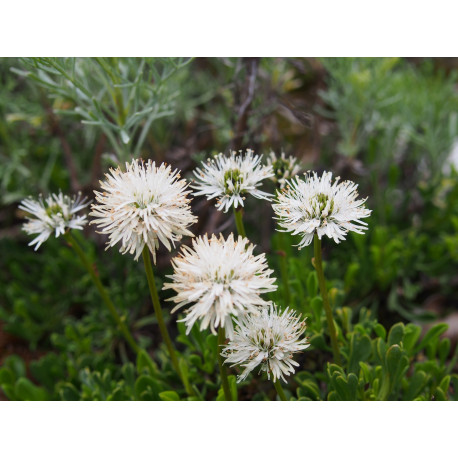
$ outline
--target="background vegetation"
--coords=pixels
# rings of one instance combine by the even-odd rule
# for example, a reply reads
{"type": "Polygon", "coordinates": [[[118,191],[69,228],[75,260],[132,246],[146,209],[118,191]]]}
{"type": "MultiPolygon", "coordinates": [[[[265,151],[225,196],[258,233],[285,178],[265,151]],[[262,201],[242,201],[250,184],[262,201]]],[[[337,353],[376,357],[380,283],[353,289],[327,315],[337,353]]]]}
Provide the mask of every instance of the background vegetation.
{"type": "MultiPolygon", "coordinates": [[[[308,317],[309,349],[297,358],[303,368],[290,380],[286,390],[290,398],[307,400],[384,399],[457,399],[458,277],[458,189],[457,185],[458,111],[456,60],[450,59],[288,59],[284,58],[140,59],[129,58],[71,59],[0,59],[0,385],[4,399],[164,400],[187,399],[160,340],[142,264],[113,250],[104,251],[105,240],[90,228],[79,238],[141,346],[152,355],[155,365],[140,357],[136,359],[100,301],[88,275],[62,240],[49,239],[36,253],[26,244],[30,241],[21,231],[23,216],[16,206],[23,197],[60,190],[70,194],[80,190],[90,198],[107,168],[137,156],[170,163],[189,178],[197,163],[212,153],[250,147],[258,153],[281,152],[298,156],[306,170],[328,171],[359,183],[360,195],[369,196],[367,206],[373,210],[367,235],[351,235],[342,245],[324,242],[326,270],[339,328],[339,336],[346,362],[343,369],[329,363],[331,356],[311,252],[290,247],[287,254],[292,306],[308,317]]],[[[188,337],[175,316],[167,317],[171,334],[177,338],[183,370],[202,399],[222,399],[216,364],[216,337],[196,329],[188,337]]],[[[249,238],[266,253],[279,278],[279,242],[269,204],[247,200],[245,218],[249,238]]],[[[194,234],[235,231],[233,215],[217,212],[212,203],[195,198],[192,209],[200,218],[193,230],[194,234]]],[[[274,387],[257,376],[235,386],[236,369],[231,369],[232,389],[239,399],[275,399],[274,387]]],[[[170,254],[161,248],[158,259],[159,283],[170,273],[170,254]]],[[[277,292],[270,296],[285,307],[281,281],[277,292]]]]}

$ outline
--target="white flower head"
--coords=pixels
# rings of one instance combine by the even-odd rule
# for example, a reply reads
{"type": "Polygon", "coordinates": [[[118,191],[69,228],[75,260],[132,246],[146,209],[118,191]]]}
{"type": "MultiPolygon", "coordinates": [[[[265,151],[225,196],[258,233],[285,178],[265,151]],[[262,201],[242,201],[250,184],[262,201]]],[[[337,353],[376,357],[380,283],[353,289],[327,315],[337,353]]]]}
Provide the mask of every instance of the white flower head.
{"type": "Polygon", "coordinates": [[[259,190],[258,188],[263,180],[273,176],[272,166],[261,164],[262,156],[254,155],[252,150],[248,149],[244,155],[240,152],[231,151],[229,156],[220,153],[214,158],[202,163],[203,169],[198,168],[194,172],[196,180],[192,187],[197,190],[194,195],[206,195],[208,200],[217,198],[217,209],[226,212],[232,207],[244,206],[245,195],[250,194],[256,198],[268,200],[273,196],[270,194],[259,190]]]}
{"type": "Polygon", "coordinates": [[[170,251],[175,242],[181,240],[183,235],[194,236],[187,228],[198,220],[191,214],[190,201],[186,196],[191,192],[186,190],[188,185],[185,180],[181,179],[178,171],[163,163],[158,167],[151,160],[144,162],[133,158],[131,163],[125,163],[126,171],[122,171],[120,167],[116,169],[110,169],[110,173],[105,174],[106,180],[101,182],[102,193],[94,190],[98,204],[92,204],[92,212],[89,214],[95,218],[90,224],[97,224],[102,234],[109,234],[107,248],[121,242],[120,253],[134,254],[137,261],[146,244],[152,254],[156,263],[156,251],[159,247],[159,240],[170,251]]]}
{"type": "Polygon", "coordinates": [[[273,175],[270,179],[282,190],[286,184],[286,180],[289,180],[295,176],[300,172],[301,168],[296,157],[290,156],[286,157],[285,153],[283,151],[279,157],[272,151],[267,158],[267,164],[272,166],[273,171],[273,175]]]}
{"type": "Polygon", "coordinates": [[[286,382],[285,377],[295,372],[294,366],[299,366],[293,359],[293,355],[309,347],[307,339],[302,336],[306,328],[305,320],[301,320],[301,316],[297,316],[294,311],[286,309],[282,314],[274,303],[268,307],[263,307],[261,314],[247,314],[236,320],[236,327],[233,339],[224,347],[221,355],[226,358],[225,363],[245,367],[242,373],[238,378],[238,382],[243,381],[249,373],[260,366],[259,373],[266,372],[268,379],[272,376],[274,382],[280,378],[286,382]]]}
{"type": "Polygon", "coordinates": [[[75,229],[82,230],[87,221],[87,215],[78,216],[76,213],[88,206],[90,202],[79,193],[75,197],[70,197],[59,192],[59,194],[52,194],[44,200],[41,196],[37,200],[31,197],[23,200],[18,208],[28,213],[27,221],[23,226],[23,230],[28,234],[39,234],[36,238],[29,243],[29,245],[35,245],[35,252],[54,232],[56,238],[63,234],[68,229],[75,229]]]}
{"type": "Polygon", "coordinates": [[[351,181],[346,181],[339,183],[339,176],[332,185],[332,172],[324,172],[320,178],[315,172],[306,174],[304,180],[298,177],[288,183],[287,187],[278,193],[273,207],[280,225],[285,232],[290,232],[294,235],[301,234],[302,238],[299,244],[299,249],[310,244],[315,233],[321,239],[324,234],[338,243],[344,239],[350,230],[361,234],[367,229],[367,224],[360,219],[370,216],[371,210],[366,209],[364,203],[368,198],[358,200],[357,184],[351,181]]]}
{"type": "Polygon", "coordinates": [[[247,239],[240,236],[236,241],[231,233],[226,241],[221,234],[219,238],[214,235],[209,239],[206,235],[193,240],[192,248],[183,245],[181,254],[172,260],[174,274],[169,276],[174,282],[164,284],[164,289],[172,289],[178,294],[170,299],[177,304],[172,313],[186,305],[192,304],[185,312],[186,316],[182,321],[186,323],[188,334],[196,321],[201,319],[200,330],[210,328],[214,334],[217,327],[224,327],[228,337],[233,336],[233,328],[232,317],[242,315],[248,312],[256,313],[259,307],[268,304],[259,295],[263,293],[276,290],[275,278],[269,278],[273,271],[268,269],[267,261],[264,254],[253,255],[254,246],[247,239]]]}

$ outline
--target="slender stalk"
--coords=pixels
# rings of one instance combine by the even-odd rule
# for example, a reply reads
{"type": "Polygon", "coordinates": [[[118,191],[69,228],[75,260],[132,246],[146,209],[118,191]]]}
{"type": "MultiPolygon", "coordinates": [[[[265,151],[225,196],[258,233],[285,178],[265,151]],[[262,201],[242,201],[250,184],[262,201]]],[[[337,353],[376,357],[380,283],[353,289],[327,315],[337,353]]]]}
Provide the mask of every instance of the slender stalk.
{"type": "Polygon", "coordinates": [[[282,387],[278,378],[275,382],[273,382],[274,385],[279,396],[282,402],[283,401],[287,401],[287,399],[282,387]]]}
{"type": "Polygon", "coordinates": [[[243,209],[240,207],[237,209],[233,207],[236,225],[237,231],[240,236],[245,237],[246,237],[246,234],[243,222],[243,209]]]}
{"type": "Polygon", "coordinates": [[[321,241],[315,233],[314,236],[314,265],[317,272],[318,280],[328,325],[328,326],[335,363],[341,366],[341,358],[337,340],[337,333],[333,318],[332,310],[330,306],[326,285],[322,263],[322,256],[321,241]]]}
{"type": "Polygon", "coordinates": [[[157,290],[155,283],[153,271],[148,247],[146,244],[142,252],[150,293],[154,309],[162,337],[166,345],[174,368],[182,379],[182,376],[178,361],[173,344],[164,321],[163,315],[157,290]]]}
{"type": "Polygon", "coordinates": [[[128,343],[137,355],[141,349],[135,341],[128,328],[119,315],[105,288],[104,287],[95,271],[93,266],[76,240],[69,231],[63,235],[78,256],[90,275],[99,293],[113,318],[119,327],[128,343]]]}
{"type": "Polygon", "coordinates": [[[285,242],[285,236],[284,232],[279,232],[279,240],[280,250],[278,250],[280,271],[283,284],[283,294],[285,303],[285,307],[290,305],[291,297],[289,284],[288,277],[288,273],[287,258],[285,242]]]}
{"type": "Polygon", "coordinates": [[[224,393],[225,401],[232,401],[232,398],[228,380],[227,371],[226,367],[224,364],[223,358],[220,353],[221,353],[221,347],[225,342],[225,332],[224,328],[220,326],[218,329],[217,352],[218,362],[220,371],[221,381],[224,393]]]}

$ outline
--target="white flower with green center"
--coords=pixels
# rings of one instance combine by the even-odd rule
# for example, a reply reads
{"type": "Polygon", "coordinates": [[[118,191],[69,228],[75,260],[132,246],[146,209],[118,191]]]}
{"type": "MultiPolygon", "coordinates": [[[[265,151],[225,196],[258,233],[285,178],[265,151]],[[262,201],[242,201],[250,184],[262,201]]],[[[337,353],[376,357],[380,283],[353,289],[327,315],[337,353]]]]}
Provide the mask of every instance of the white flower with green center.
{"type": "Polygon", "coordinates": [[[324,172],[321,178],[316,173],[306,174],[304,180],[298,177],[288,183],[285,189],[277,193],[277,197],[272,206],[277,216],[276,218],[284,232],[290,232],[294,235],[299,234],[303,237],[299,244],[299,249],[310,244],[315,232],[320,240],[325,235],[332,239],[337,243],[345,239],[348,232],[353,231],[362,235],[367,228],[367,224],[360,219],[370,217],[371,210],[366,209],[364,203],[367,199],[358,199],[357,185],[351,181],[346,181],[339,183],[339,177],[332,184],[332,172],[324,172]]]}
{"type": "Polygon", "coordinates": [[[35,252],[54,232],[56,238],[63,234],[68,229],[75,229],[82,230],[87,222],[87,215],[79,216],[75,214],[89,205],[87,198],[83,198],[80,193],[76,196],[70,197],[59,192],[59,194],[52,194],[44,200],[41,196],[36,200],[31,197],[22,201],[18,208],[28,213],[27,221],[23,226],[23,230],[28,234],[37,234],[39,235],[28,244],[31,246],[35,245],[35,252]]]}
{"type": "Polygon", "coordinates": [[[194,236],[187,228],[198,220],[191,212],[188,185],[184,179],[180,179],[179,172],[162,163],[158,168],[151,160],[147,162],[134,159],[130,164],[126,162],[126,171],[122,171],[120,167],[111,170],[106,175],[106,180],[100,182],[103,192],[94,191],[98,203],[92,205],[92,212],[89,214],[95,218],[90,224],[97,224],[101,233],[110,235],[107,248],[120,242],[120,253],[134,254],[137,261],[146,244],[156,263],[156,251],[159,247],[159,240],[170,251],[177,241],[181,240],[183,235],[194,236]]]}
{"type": "Polygon", "coordinates": [[[274,152],[270,152],[269,156],[267,158],[267,165],[272,166],[273,175],[270,179],[282,190],[286,184],[286,180],[289,180],[295,176],[300,172],[301,168],[296,157],[290,156],[286,157],[283,151],[279,157],[274,152]]]}
{"type": "Polygon", "coordinates": [[[264,254],[253,255],[254,246],[247,239],[240,236],[235,240],[232,233],[226,240],[221,234],[219,238],[214,235],[209,239],[206,235],[193,240],[192,248],[183,245],[181,254],[171,261],[175,272],[170,277],[173,283],[166,283],[163,289],[172,289],[178,294],[170,299],[177,304],[172,313],[187,305],[192,304],[185,312],[186,316],[182,321],[186,323],[188,334],[197,320],[201,320],[200,330],[210,328],[215,335],[217,327],[224,327],[228,337],[232,336],[233,332],[232,317],[243,315],[248,312],[256,313],[260,307],[268,303],[259,296],[264,293],[276,290],[275,279],[269,276],[274,272],[268,269],[267,261],[264,254]]]}
{"type": "Polygon", "coordinates": [[[247,314],[236,320],[236,327],[234,336],[224,348],[221,354],[225,358],[225,364],[238,365],[245,368],[238,378],[238,382],[242,381],[255,369],[259,367],[259,373],[266,372],[268,379],[272,377],[274,384],[279,378],[286,382],[285,377],[295,372],[294,366],[300,365],[293,360],[293,355],[309,347],[309,343],[303,335],[306,328],[305,320],[287,308],[282,314],[274,303],[268,307],[263,307],[261,314],[247,314]]]}
{"type": "Polygon", "coordinates": [[[228,157],[221,152],[214,158],[202,163],[203,169],[198,168],[194,172],[196,179],[192,187],[199,191],[194,193],[195,196],[206,195],[208,200],[217,198],[217,209],[226,212],[232,207],[236,208],[240,206],[243,207],[245,198],[249,194],[256,198],[268,200],[273,196],[270,194],[259,190],[262,180],[273,176],[272,166],[260,164],[262,156],[254,155],[252,150],[248,149],[245,154],[239,153],[232,151],[228,157]]]}

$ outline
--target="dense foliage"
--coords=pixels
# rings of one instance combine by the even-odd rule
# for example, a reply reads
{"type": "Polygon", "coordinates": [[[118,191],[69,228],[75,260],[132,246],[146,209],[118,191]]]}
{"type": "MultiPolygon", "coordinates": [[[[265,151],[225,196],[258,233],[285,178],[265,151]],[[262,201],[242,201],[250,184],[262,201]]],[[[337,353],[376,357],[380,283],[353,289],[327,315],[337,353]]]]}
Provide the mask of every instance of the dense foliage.
{"type": "MultiPolygon", "coordinates": [[[[127,345],[120,330],[101,301],[85,269],[64,240],[51,238],[36,252],[26,244],[31,241],[21,230],[24,214],[16,208],[23,197],[59,191],[81,192],[91,198],[108,168],[136,157],[170,163],[189,179],[200,161],[216,152],[250,147],[259,155],[282,150],[299,158],[306,170],[327,170],[358,183],[360,196],[368,196],[367,207],[373,210],[366,235],[351,234],[339,246],[327,238],[323,242],[326,277],[343,361],[342,367],[334,364],[317,276],[312,262],[313,246],[297,251],[298,238],[276,231],[270,202],[247,198],[244,216],[248,237],[266,257],[278,280],[278,290],[265,296],[285,308],[289,306],[307,318],[307,335],[311,347],[295,357],[301,366],[283,387],[290,400],[458,400],[458,334],[456,330],[458,295],[458,199],[456,147],[458,136],[457,74],[448,61],[389,59],[72,59],[0,59],[0,222],[0,387],[7,400],[222,400],[224,396],[217,364],[217,337],[194,326],[189,336],[176,314],[170,315],[170,292],[161,288],[171,270],[169,252],[159,248],[156,281],[170,334],[177,345],[181,372],[189,391],[184,389],[160,336],[142,263],[113,249],[104,252],[105,239],[91,227],[73,235],[83,247],[118,310],[142,349],[137,356],[127,345]]],[[[192,229],[195,234],[236,232],[232,213],[221,213],[203,198],[193,198],[193,211],[200,219],[192,229]]],[[[273,385],[256,372],[237,385],[238,368],[229,368],[232,397],[241,400],[271,400],[277,397],[273,385]]],[[[272,182],[264,190],[275,192],[272,182]]]]}

